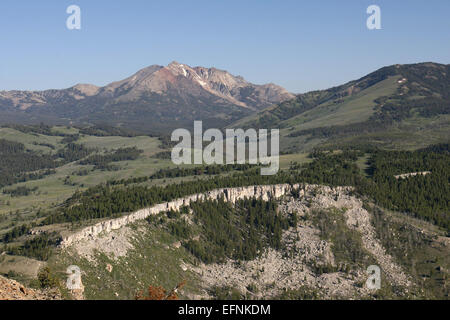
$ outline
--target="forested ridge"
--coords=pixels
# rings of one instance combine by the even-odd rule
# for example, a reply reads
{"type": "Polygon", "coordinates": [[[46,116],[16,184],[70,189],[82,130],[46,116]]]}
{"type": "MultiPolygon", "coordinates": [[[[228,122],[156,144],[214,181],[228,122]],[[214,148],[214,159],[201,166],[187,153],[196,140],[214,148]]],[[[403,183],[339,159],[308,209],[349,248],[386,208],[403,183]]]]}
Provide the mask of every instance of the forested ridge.
{"type": "Polygon", "coordinates": [[[127,148],[120,148],[114,151],[104,154],[95,154],[88,157],[78,162],[82,165],[94,165],[94,169],[101,169],[105,168],[112,162],[116,162],[128,160],[136,160],[143,151],[135,147],[131,147],[127,148]]]}
{"type": "Polygon", "coordinates": [[[377,151],[370,159],[368,172],[371,176],[373,183],[366,186],[362,185],[360,189],[363,194],[367,194],[373,198],[382,206],[394,210],[408,213],[416,217],[421,218],[450,230],[450,156],[448,143],[413,152],[407,151],[377,151]],[[421,172],[430,170],[431,174],[411,176],[405,179],[396,179],[395,175],[407,173],[421,172]]]}
{"type": "Polygon", "coordinates": [[[16,183],[39,179],[47,175],[54,173],[54,169],[71,162],[80,160],[96,150],[88,148],[81,144],[77,144],[72,142],[68,143],[62,148],[58,150],[53,154],[34,151],[26,149],[24,144],[3,139],[0,139],[0,187],[2,187],[16,183]]]}
{"type": "Polygon", "coordinates": [[[404,212],[431,222],[450,231],[449,204],[449,172],[450,174],[448,144],[444,144],[413,152],[399,151],[371,151],[366,172],[362,172],[355,162],[366,154],[362,150],[345,150],[338,153],[318,151],[312,154],[314,161],[308,164],[300,165],[292,164],[289,170],[280,172],[272,176],[261,176],[258,168],[251,168],[225,176],[215,176],[206,180],[197,180],[162,186],[154,186],[150,187],[138,185],[103,184],[76,194],[67,201],[62,209],[45,220],[46,224],[61,222],[72,222],[97,218],[113,217],[145,207],[193,194],[205,192],[217,188],[234,187],[256,185],[310,183],[337,186],[354,186],[359,194],[366,197],[387,208],[404,212]],[[432,171],[430,175],[410,177],[406,179],[395,179],[394,174],[413,172],[432,171]]]}
{"type": "MultiPolygon", "coordinates": [[[[95,148],[89,148],[84,145],[79,143],[75,143],[79,136],[77,135],[60,134],[52,132],[48,126],[13,126],[14,129],[19,129],[27,133],[33,133],[59,135],[65,137],[61,140],[66,145],[52,153],[44,153],[26,149],[24,144],[3,139],[0,139],[0,188],[9,185],[30,180],[40,179],[47,175],[55,173],[54,169],[75,161],[82,165],[94,165],[94,169],[108,169],[110,163],[114,162],[137,159],[143,151],[135,147],[121,148],[98,155],[99,150],[95,148]]],[[[53,150],[55,147],[49,144],[53,150]]]]}
{"type": "Polygon", "coordinates": [[[52,169],[58,167],[58,163],[52,155],[41,154],[26,150],[23,144],[1,139],[0,140],[0,187],[34,178],[38,178],[51,172],[43,169],[52,169]]]}
{"type": "Polygon", "coordinates": [[[63,208],[57,213],[48,217],[43,223],[50,224],[60,222],[76,222],[76,221],[116,216],[142,208],[160,203],[169,201],[189,195],[204,192],[218,188],[233,187],[252,185],[286,183],[282,181],[291,180],[289,175],[285,173],[273,176],[261,176],[258,170],[250,170],[243,173],[236,173],[230,176],[220,177],[216,177],[206,180],[201,180],[182,182],[178,184],[171,184],[167,186],[151,186],[153,187],[142,186],[114,187],[107,184],[103,184],[75,194],[67,200],[63,208]]]}
{"type": "Polygon", "coordinates": [[[227,173],[235,171],[246,171],[252,168],[260,167],[259,165],[243,164],[229,164],[225,165],[202,165],[191,167],[180,167],[164,169],[160,169],[155,173],[150,176],[136,177],[127,179],[113,180],[109,180],[106,184],[111,186],[118,185],[122,185],[127,186],[133,184],[145,182],[154,179],[175,178],[179,177],[198,176],[206,175],[209,176],[217,175],[223,173],[227,173]]]}
{"type": "Polygon", "coordinates": [[[426,118],[442,115],[448,115],[450,111],[449,93],[450,89],[450,66],[430,63],[421,63],[408,65],[393,65],[382,68],[362,78],[343,85],[324,90],[297,95],[295,99],[284,102],[259,113],[255,119],[243,124],[247,128],[285,128],[293,125],[286,120],[294,121],[295,117],[310,111],[319,106],[332,106],[341,104],[353,95],[363,91],[391,77],[397,77],[400,81],[395,84],[394,93],[378,97],[368,104],[366,108],[374,108],[374,113],[368,120],[344,125],[333,125],[293,131],[289,135],[290,137],[307,136],[311,138],[332,138],[346,136],[355,136],[375,132],[381,132],[408,118],[415,116],[426,118]]]}

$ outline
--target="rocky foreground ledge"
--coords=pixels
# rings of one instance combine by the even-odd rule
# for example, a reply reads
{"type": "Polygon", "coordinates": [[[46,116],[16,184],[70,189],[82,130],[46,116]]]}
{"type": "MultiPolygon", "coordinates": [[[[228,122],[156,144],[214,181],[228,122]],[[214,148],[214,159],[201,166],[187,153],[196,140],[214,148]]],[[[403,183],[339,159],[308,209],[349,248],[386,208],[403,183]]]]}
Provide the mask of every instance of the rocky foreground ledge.
{"type": "MultiPolygon", "coordinates": [[[[245,198],[255,198],[264,200],[275,199],[279,198],[292,192],[298,190],[301,196],[310,191],[317,188],[317,185],[297,184],[292,185],[288,184],[280,184],[276,185],[256,186],[216,189],[208,192],[192,195],[156,205],[151,207],[142,209],[128,215],[122,217],[100,222],[96,224],[82,229],[74,233],[67,235],[63,235],[60,247],[64,248],[82,240],[90,239],[94,239],[102,233],[107,233],[139,220],[143,220],[152,215],[171,210],[177,211],[184,206],[188,206],[192,202],[207,200],[216,200],[223,197],[225,201],[234,203],[245,198]]],[[[334,188],[321,186],[324,188],[345,192],[351,187],[338,187],[334,188]]]]}
{"type": "Polygon", "coordinates": [[[28,288],[24,286],[18,282],[14,280],[8,279],[0,275],[0,300],[61,300],[61,295],[55,290],[37,290],[28,288]]]}

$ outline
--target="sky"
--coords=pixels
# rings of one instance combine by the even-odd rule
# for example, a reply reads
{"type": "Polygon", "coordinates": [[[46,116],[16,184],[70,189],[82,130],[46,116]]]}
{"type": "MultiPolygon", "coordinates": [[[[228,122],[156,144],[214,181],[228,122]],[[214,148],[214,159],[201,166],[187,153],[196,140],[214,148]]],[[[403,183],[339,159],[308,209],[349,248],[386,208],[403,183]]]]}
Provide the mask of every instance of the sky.
{"type": "Polygon", "coordinates": [[[108,0],[0,0],[0,90],[38,90],[67,88],[79,83],[89,83],[101,86],[130,76],[140,69],[154,64],[165,65],[175,61],[193,66],[217,67],[257,84],[276,83],[295,93],[327,88],[356,79],[387,65],[431,61],[446,64],[450,63],[450,0],[316,0],[312,1],[292,0],[160,0],[108,0]],[[366,25],[368,5],[378,5],[381,10],[381,30],[369,30],[366,25]],[[68,30],[66,8],[71,5],[78,5],[81,10],[81,30],[68,30]]]}

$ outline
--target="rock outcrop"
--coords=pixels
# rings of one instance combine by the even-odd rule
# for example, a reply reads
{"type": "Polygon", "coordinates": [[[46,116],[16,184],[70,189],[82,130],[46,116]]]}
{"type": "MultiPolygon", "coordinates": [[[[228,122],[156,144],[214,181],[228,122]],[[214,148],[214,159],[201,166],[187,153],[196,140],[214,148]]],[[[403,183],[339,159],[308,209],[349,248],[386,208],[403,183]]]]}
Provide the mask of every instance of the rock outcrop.
{"type": "Polygon", "coordinates": [[[344,261],[337,261],[333,247],[335,245],[333,240],[323,238],[318,224],[315,224],[311,218],[320,211],[335,212],[334,209],[339,209],[349,229],[355,230],[357,235],[361,237],[361,245],[375,260],[374,264],[380,267],[384,276],[383,280],[401,289],[402,294],[406,294],[413,283],[408,275],[389,253],[376,236],[376,232],[370,221],[370,214],[363,206],[363,201],[351,194],[352,188],[346,187],[331,188],[326,186],[304,186],[302,197],[287,197],[281,200],[278,206],[279,212],[287,214],[295,211],[300,218],[296,226],[283,231],[282,237],[283,249],[276,250],[272,248],[268,248],[254,260],[246,261],[240,261],[228,259],[223,263],[216,263],[192,265],[181,265],[194,272],[200,277],[203,288],[200,294],[193,294],[190,299],[215,299],[211,294],[211,288],[222,288],[231,287],[256,299],[266,299],[270,297],[277,297],[282,293],[288,291],[294,292],[300,289],[313,288],[320,299],[340,299],[369,298],[374,291],[363,285],[368,277],[366,269],[369,265],[354,267],[348,272],[338,268],[332,271],[322,272],[317,271],[317,266],[337,266],[344,261]]]}
{"type": "Polygon", "coordinates": [[[57,290],[38,290],[27,288],[18,282],[14,280],[8,279],[0,275],[0,300],[61,300],[61,296],[57,290]]]}
{"type": "Polygon", "coordinates": [[[397,179],[403,179],[420,175],[424,176],[432,173],[429,171],[422,171],[424,172],[419,172],[407,173],[393,176],[397,179]]]}
{"type": "MultiPolygon", "coordinates": [[[[154,238],[155,230],[165,230],[164,226],[145,223],[136,223],[132,225],[119,227],[127,221],[135,221],[146,216],[171,209],[177,210],[193,201],[220,198],[233,203],[240,199],[254,197],[266,200],[278,198],[277,213],[285,216],[295,212],[299,218],[296,226],[283,231],[281,239],[282,243],[281,249],[267,248],[255,260],[243,261],[228,259],[221,263],[199,264],[191,264],[186,261],[180,251],[179,259],[176,263],[184,273],[184,277],[189,278],[193,274],[201,280],[201,291],[187,295],[188,299],[212,299],[211,288],[231,287],[256,299],[265,299],[269,297],[277,297],[286,292],[298,292],[308,295],[315,294],[317,298],[338,299],[370,298],[372,290],[363,285],[367,279],[367,265],[355,265],[349,269],[339,267],[343,265],[353,265],[352,258],[338,257],[343,244],[339,244],[337,254],[333,249],[337,240],[324,238],[320,226],[337,222],[330,220],[315,220],[314,216],[325,211],[331,214],[340,214],[345,225],[340,227],[342,232],[355,231],[354,236],[360,237],[361,248],[374,259],[369,262],[380,267],[384,276],[383,280],[399,288],[400,296],[407,294],[415,285],[413,280],[395,260],[377,237],[375,228],[371,222],[371,213],[364,208],[363,201],[354,195],[352,187],[334,187],[298,184],[292,185],[279,185],[257,186],[219,189],[201,194],[196,194],[141,210],[122,218],[110,220],[82,230],[66,239],[64,245],[74,244],[65,250],[77,261],[82,257],[87,258],[95,270],[99,267],[107,269],[107,274],[124,266],[128,267],[128,261],[141,261],[156,258],[160,262],[159,249],[163,248],[164,252],[174,250],[171,255],[183,245],[183,241],[171,242],[161,242],[159,237],[154,238]],[[106,265],[96,254],[106,254],[110,259],[106,265]],[[143,250],[149,245],[153,246],[148,256],[143,250]]],[[[190,214],[182,215],[179,219],[191,224],[196,224],[191,220],[194,209],[190,214]]],[[[192,233],[191,241],[202,241],[201,235],[192,233]]]]}
{"type": "Polygon", "coordinates": [[[293,185],[287,184],[280,184],[278,185],[254,186],[231,188],[217,189],[204,193],[191,195],[168,202],[155,205],[151,207],[142,209],[128,215],[122,217],[101,222],[91,226],[84,228],[77,232],[63,236],[60,246],[64,248],[84,239],[94,239],[103,232],[109,232],[120,228],[136,221],[145,219],[150,216],[169,210],[179,210],[182,206],[187,206],[192,202],[203,200],[214,200],[223,197],[225,201],[234,203],[238,200],[246,198],[256,198],[266,200],[279,198],[295,190],[299,190],[301,196],[307,189],[316,188],[314,185],[303,185],[297,184],[293,185]]]}

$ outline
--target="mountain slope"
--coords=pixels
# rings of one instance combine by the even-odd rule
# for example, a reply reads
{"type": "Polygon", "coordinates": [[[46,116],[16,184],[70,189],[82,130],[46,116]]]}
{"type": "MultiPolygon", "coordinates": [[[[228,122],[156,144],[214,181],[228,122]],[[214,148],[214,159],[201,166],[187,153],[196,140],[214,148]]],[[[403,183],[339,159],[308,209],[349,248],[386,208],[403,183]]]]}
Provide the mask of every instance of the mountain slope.
{"type": "Polygon", "coordinates": [[[246,81],[241,77],[232,75],[225,71],[212,68],[197,67],[193,68],[177,62],[173,62],[166,67],[154,65],[141,70],[129,78],[102,87],[86,84],[80,84],[64,90],[50,90],[39,92],[18,91],[0,92],[0,113],[4,122],[32,122],[43,121],[88,123],[105,122],[116,125],[127,125],[150,132],[168,131],[175,127],[192,125],[193,120],[207,120],[207,126],[220,126],[265,108],[273,104],[292,99],[293,95],[275,84],[255,85],[246,81]]]}
{"type": "Polygon", "coordinates": [[[404,137],[409,138],[412,147],[422,146],[444,140],[449,133],[450,91],[450,66],[433,63],[423,63],[410,65],[394,65],[380,69],[362,78],[334,88],[298,95],[295,99],[284,102],[243,119],[232,125],[236,127],[282,128],[282,145],[285,151],[292,151],[306,149],[325,143],[352,143],[356,140],[392,147],[405,142],[404,137]]]}

